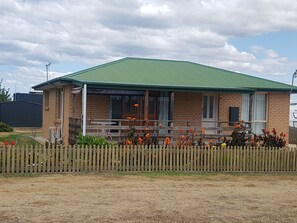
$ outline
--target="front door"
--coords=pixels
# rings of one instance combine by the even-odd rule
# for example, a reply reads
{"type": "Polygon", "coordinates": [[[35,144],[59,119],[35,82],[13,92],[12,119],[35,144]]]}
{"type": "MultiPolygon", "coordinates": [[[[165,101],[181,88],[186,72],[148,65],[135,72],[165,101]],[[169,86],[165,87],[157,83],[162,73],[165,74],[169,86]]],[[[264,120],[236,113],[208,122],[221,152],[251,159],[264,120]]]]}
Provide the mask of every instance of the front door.
{"type": "Polygon", "coordinates": [[[215,134],[217,133],[216,126],[217,128],[218,109],[217,110],[218,107],[217,94],[203,94],[202,105],[202,127],[205,128],[206,132],[206,134],[215,134]]]}

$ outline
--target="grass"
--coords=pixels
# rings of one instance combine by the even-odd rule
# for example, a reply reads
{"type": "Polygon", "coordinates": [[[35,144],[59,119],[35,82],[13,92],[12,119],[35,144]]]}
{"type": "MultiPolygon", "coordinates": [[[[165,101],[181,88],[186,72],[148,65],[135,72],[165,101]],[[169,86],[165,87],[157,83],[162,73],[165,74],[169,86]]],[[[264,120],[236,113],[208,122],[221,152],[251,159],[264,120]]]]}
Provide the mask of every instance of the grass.
{"type": "Polygon", "coordinates": [[[0,136],[0,142],[3,142],[8,141],[9,143],[13,141],[15,141],[18,145],[23,146],[35,146],[39,145],[39,143],[32,139],[30,136],[32,136],[32,134],[26,133],[20,133],[15,132],[11,133],[1,133],[0,136]]]}

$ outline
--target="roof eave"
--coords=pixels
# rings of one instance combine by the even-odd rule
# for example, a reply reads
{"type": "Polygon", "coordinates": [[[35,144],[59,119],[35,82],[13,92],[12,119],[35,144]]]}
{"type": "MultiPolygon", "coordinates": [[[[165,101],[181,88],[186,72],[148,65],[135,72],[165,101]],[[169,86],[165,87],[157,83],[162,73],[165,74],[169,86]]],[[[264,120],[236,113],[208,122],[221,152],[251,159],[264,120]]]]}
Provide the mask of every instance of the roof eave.
{"type": "Polygon", "coordinates": [[[167,91],[171,91],[192,92],[206,92],[204,91],[213,92],[240,92],[249,93],[257,91],[255,89],[247,88],[225,87],[213,87],[191,86],[169,85],[154,85],[142,84],[120,83],[112,83],[100,82],[78,81],[73,81],[72,84],[79,86],[83,86],[81,85],[86,84],[92,87],[108,88],[115,89],[123,89],[144,90],[152,90],[167,91]]]}
{"type": "Polygon", "coordinates": [[[32,88],[35,90],[41,90],[41,91],[52,88],[60,86],[66,85],[70,83],[71,83],[71,81],[60,79],[62,78],[55,78],[57,79],[53,79],[42,83],[34,86],[32,88]]]}

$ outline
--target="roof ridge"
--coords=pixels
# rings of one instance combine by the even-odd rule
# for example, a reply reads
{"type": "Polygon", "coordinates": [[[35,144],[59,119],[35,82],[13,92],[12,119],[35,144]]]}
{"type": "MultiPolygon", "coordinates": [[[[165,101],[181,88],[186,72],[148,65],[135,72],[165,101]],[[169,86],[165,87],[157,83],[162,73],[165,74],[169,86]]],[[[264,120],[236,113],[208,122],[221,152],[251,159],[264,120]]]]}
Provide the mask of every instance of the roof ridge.
{"type": "Polygon", "coordinates": [[[157,61],[161,61],[174,62],[184,62],[191,63],[190,61],[182,60],[166,59],[149,58],[133,57],[125,57],[125,59],[129,59],[140,60],[157,61]]]}

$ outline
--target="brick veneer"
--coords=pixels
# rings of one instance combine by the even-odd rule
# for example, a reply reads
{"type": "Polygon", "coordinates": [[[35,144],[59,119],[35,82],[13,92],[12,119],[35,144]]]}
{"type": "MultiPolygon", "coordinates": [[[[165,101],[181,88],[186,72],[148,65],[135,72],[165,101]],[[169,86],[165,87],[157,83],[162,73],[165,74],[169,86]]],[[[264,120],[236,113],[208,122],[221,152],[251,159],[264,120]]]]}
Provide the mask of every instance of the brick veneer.
{"type": "Polygon", "coordinates": [[[289,130],[289,123],[290,103],[290,95],[287,93],[269,93],[268,96],[268,108],[267,115],[268,113],[267,125],[267,129],[270,130],[275,127],[278,133],[283,132],[287,134],[288,136],[289,130]]]}
{"type": "MultiPolygon", "coordinates": [[[[179,120],[190,121],[192,126],[200,126],[202,117],[202,93],[175,92],[174,97],[174,105],[173,120],[179,120]]],[[[280,132],[289,133],[289,120],[290,98],[289,94],[285,93],[269,93],[268,96],[267,123],[267,129],[271,130],[272,128],[276,128],[280,132]]],[[[66,145],[68,143],[69,129],[69,117],[80,118],[82,113],[82,105],[81,94],[72,94],[71,92],[72,86],[63,86],[64,94],[64,110],[63,131],[64,141],[66,145]]],[[[87,100],[87,119],[108,119],[110,115],[109,111],[110,105],[110,96],[96,95],[88,95],[87,100]]],[[[56,119],[57,107],[57,90],[55,89],[48,90],[49,106],[43,105],[43,136],[48,139],[49,137],[49,127],[54,127],[56,123],[59,127],[62,124],[56,119]]],[[[229,107],[239,107],[240,113],[241,116],[242,99],[242,95],[233,93],[218,93],[218,105],[219,121],[223,122],[227,122],[229,118],[229,107]]],[[[177,125],[186,125],[186,121],[182,123],[178,123],[177,125]]],[[[43,98],[45,102],[45,94],[44,94],[43,98]]]]}
{"type": "Polygon", "coordinates": [[[221,122],[225,122],[229,121],[229,107],[239,107],[239,120],[241,119],[241,115],[242,99],[242,95],[240,94],[224,93],[220,93],[219,96],[219,121],[221,122]]]}
{"type": "MultiPolygon", "coordinates": [[[[67,145],[69,136],[69,118],[72,117],[76,118],[80,118],[82,113],[82,98],[81,94],[71,94],[72,86],[68,85],[63,87],[64,97],[63,128],[63,132],[62,130],[64,140],[64,144],[67,145]]],[[[61,120],[57,120],[57,89],[53,88],[48,90],[49,94],[48,93],[49,101],[49,106],[46,108],[44,103],[43,108],[43,137],[49,140],[49,128],[54,126],[61,127],[61,120]]],[[[110,98],[109,96],[95,95],[87,95],[87,119],[109,119],[109,110],[110,98]]],[[[43,98],[45,102],[45,94],[44,94],[43,98]]]]}
{"type": "MultiPolygon", "coordinates": [[[[201,124],[202,110],[202,93],[177,92],[175,93],[174,94],[174,105],[173,120],[190,120],[192,126],[197,126],[201,124]]],[[[180,125],[185,126],[187,122],[182,122],[184,123],[179,123],[176,125],[180,125]]]]}
{"type": "Polygon", "coordinates": [[[49,127],[53,127],[55,126],[56,114],[56,89],[49,89],[47,94],[44,93],[43,96],[43,101],[46,101],[45,97],[48,95],[48,105],[47,107],[45,103],[43,103],[43,137],[47,139],[49,139],[49,127]]]}

